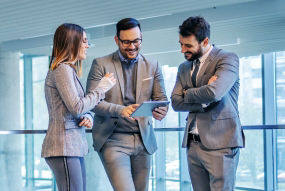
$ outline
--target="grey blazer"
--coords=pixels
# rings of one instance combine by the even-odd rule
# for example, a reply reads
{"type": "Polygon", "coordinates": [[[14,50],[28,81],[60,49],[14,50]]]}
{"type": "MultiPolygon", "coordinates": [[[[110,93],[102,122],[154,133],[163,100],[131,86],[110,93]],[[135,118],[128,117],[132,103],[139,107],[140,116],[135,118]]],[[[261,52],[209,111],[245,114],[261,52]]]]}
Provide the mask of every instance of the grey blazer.
{"type": "MultiPolygon", "coordinates": [[[[93,111],[95,112],[93,128],[93,146],[98,152],[102,147],[107,139],[113,132],[116,126],[121,123],[122,119],[120,116],[121,110],[126,106],[123,106],[124,88],[124,81],[122,68],[118,53],[118,51],[101,58],[94,59],[87,81],[87,93],[96,86],[99,81],[107,72],[114,73],[117,80],[117,82],[111,90],[107,92],[104,100],[97,105],[93,111]]],[[[139,54],[137,73],[136,98],[136,103],[140,104],[145,101],[154,100],[167,100],[166,94],[165,92],[163,76],[161,70],[157,61],[152,61],[148,60],[143,56],[139,54]]],[[[155,152],[157,148],[154,132],[152,125],[152,117],[143,117],[138,119],[139,127],[143,142],[147,151],[151,154],[155,152]]]]}
{"type": "Polygon", "coordinates": [[[238,108],[239,80],[239,59],[235,54],[226,52],[221,49],[214,47],[213,48],[205,62],[200,69],[197,78],[197,88],[194,88],[191,80],[190,73],[193,63],[186,61],[179,66],[176,82],[171,96],[172,106],[175,111],[185,111],[189,112],[182,146],[186,147],[188,137],[189,127],[193,119],[196,119],[198,129],[202,144],[209,149],[217,149],[233,147],[244,147],[244,137],[240,122],[238,108]],[[206,84],[213,75],[217,75],[217,80],[209,85],[206,84]],[[205,110],[202,106],[202,104],[210,104],[205,110]],[[185,88],[187,90],[185,95],[182,93],[185,88]]]}
{"type": "Polygon", "coordinates": [[[105,95],[102,89],[94,88],[90,93],[85,96],[84,91],[75,71],[70,65],[65,64],[61,64],[54,70],[49,70],[45,82],[45,94],[49,117],[49,121],[48,130],[43,142],[41,157],[62,156],[85,156],[88,152],[88,147],[85,135],[85,127],[78,126],[81,117],[88,117],[92,122],[93,118],[89,110],[93,108],[105,95]]]}

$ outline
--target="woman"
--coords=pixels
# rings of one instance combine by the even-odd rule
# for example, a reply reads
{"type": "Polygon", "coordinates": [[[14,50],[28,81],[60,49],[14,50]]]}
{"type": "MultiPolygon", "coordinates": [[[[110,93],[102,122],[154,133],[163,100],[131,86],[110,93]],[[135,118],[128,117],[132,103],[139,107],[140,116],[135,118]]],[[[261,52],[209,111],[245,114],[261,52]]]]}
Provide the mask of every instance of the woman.
{"type": "Polygon", "coordinates": [[[91,128],[93,119],[89,110],[93,108],[105,97],[105,93],[117,82],[111,73],[106,74],[102,79],[98,85],[93,91],[86,95],[77,76],[81,76],[82,68],[81,62],[86,58],[86,52],[88,47],[88,43],[84,29],[78,25],[66,23],[58,27],[54,35],[53,48],[50,64],[50,68],[45,81],[45,93],[49,116],[49,124],[47,133],[42,146],[42,157],[44,157],[47,163],[54,173],[59,191],[86,191],[86,174],[85,170],[84,157],[88,152],[88,147],[85,132],[85,127],[91,128]]]}

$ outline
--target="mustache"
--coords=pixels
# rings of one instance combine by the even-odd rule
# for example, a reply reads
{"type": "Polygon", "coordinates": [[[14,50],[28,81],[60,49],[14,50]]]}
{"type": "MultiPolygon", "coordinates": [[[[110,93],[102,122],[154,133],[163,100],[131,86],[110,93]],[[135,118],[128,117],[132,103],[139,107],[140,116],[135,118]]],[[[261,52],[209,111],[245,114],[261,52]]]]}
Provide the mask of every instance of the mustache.
{"type": "Polygon", "coordinates": [[[126,48],[125,51],[138,51],[138,48],[130,49],[131,48],[126,48]]]}
{"type": "Polygon", "coordinates": [[[186,55],[187,54],[194,54],[191,52],[185,52],[184,54],[186,55]]]}

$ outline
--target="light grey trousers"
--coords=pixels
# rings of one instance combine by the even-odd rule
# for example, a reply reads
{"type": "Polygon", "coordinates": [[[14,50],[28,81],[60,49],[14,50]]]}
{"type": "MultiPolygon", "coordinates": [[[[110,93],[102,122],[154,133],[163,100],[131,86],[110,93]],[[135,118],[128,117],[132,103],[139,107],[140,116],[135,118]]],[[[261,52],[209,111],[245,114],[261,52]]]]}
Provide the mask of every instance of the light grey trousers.
{"type": "Polygon", "coordinates": [[[44,159],[46,160],[46,161],[49,166],[53,172],[56,179],[57,186],[59,191],[86,191],[86,174],[84,158],[82,157],[49,157],[44,159]]]}
{"type": "Polygon", "coordinates": [[[233,191],[235,186],[236,171],[237,169],[239,157],[239,148],[230,148],[214,150],[210,150],[206,148],[199,142],[195,142],[191,141],[190,146],[187,150],[187,155],[188,167],[191,180],[194,191],[233,191]]]}
{"type": "Polygon", "coordinates": [[[151,155],[147,153],[147,152],[142,142],[141,138],[139,134],[134,134],[114,133],[107,141],[104,145],[102,149],[98,153],[100,157],[104,167],[112,186],[115,191],[148,191],[149,176],[151,165],[151,155]]]}

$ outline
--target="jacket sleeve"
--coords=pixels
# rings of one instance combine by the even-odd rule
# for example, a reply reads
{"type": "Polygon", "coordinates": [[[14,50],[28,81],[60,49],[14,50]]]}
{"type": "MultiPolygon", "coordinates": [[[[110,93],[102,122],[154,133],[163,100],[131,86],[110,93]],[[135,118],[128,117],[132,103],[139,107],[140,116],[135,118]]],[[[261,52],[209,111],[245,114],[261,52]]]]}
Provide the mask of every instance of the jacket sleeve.
{"type": "Polygon", "coordinates": [[[212,83],[208,85],[204,85],[200,87],[196,88],[191,88],[187,90],[184,99],[184,103],[188,103],[211,104],[209,103],[220,101],[224,96],[224,95],[228,93],[233,86],[235,82],[239,79],[239,59],[236,55],[232,53],[229,53],[223,57],[218,61],[215,74],[213,75],[217,76],[217,80],[212,83]]]}
{"type": "Polygon", "coordinates": [[[172,106],[175,111],[188,112],[203,112],[203,109],[201,104],[195,103],[185,103],[184,100],[184,95],[183,91],[184,89],[183,85],[181,81],[181,75],[185,75],[183,72],[183,65],[180,65],[178,71],[174,88],[172,92],[171,97],[172,106]]]}
{"type": "Polygon", "coordinates": [[[104,98],[105,95],[102,89],[93,89],[95,90],[89,92],[85,97],[81,98],[80,98],[75,84],[74,71],[69,65],[65,64],[60,64],[53,72],[54,76],[55,84],[60,96],[68,110],[75,118],[78,118],[98,104],[100,100],[104,98]]]}
{"type": "MultiPolygon", "coordinates": [[[[104,68],[97,63],[96,59],[94,59],[89,73],[88,75],[87,84],[87,89],[86,87],[87,93],[92,92],[93,89],[96,88],[96,87],[105,74],[104,68]]],[[[119,117],[121,112],[124,107],[124,106],[117,104],[111,103],[104,100],[103,100],[94,108],[93,106],[92,110],[93,112],[106,116],[119,117]]]]}

